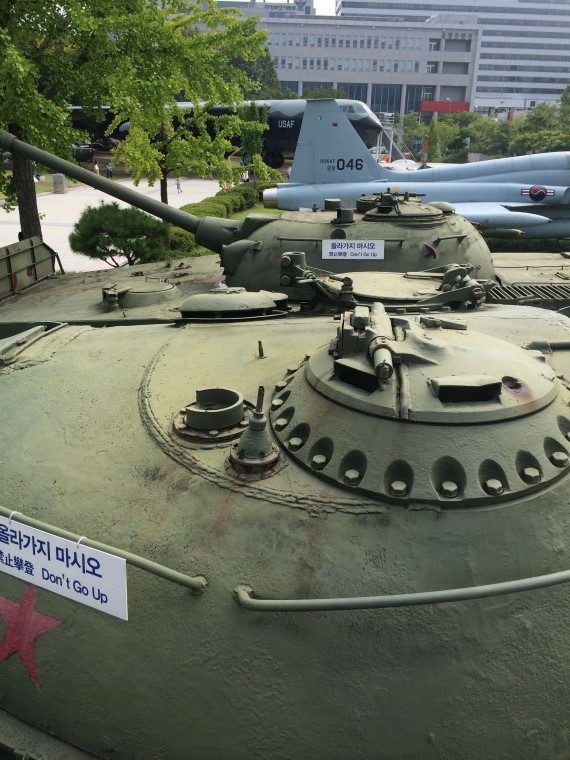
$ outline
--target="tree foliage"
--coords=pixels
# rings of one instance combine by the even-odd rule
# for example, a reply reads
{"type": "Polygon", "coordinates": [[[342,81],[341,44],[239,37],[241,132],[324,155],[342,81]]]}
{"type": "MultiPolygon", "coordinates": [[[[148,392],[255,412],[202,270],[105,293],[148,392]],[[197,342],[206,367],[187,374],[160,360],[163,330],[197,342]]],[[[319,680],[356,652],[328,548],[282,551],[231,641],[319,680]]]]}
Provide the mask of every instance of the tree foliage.
{"type": "MultiPolygon", "coordinates": [[[[468,152],[481,153],[496,158],[552,151],[566,151],[570,143],[570,87],[562,94],[560,106],[540,104],[525,114],[500,114],[485,114],[473,112],[440,115],[436,128],[438,145],[443,161],[466,162],[468,152]]],[[[405,115],[401,124],[404,134],[404,144],[418,147],[421,134],[427,134],[430,125],[422,122],[419,114],[412,112],[405,115]]],[[[430,152],[434,146],[430,135],[430,152]]],[[[434,160],[430,153],[430,160],[434,160]]]]}
{"type": "Polygon", "coordinates": [[[117,202],[107,204],[102,203],[96,207],[87,207],[82,213],[69,237],[70,246],[73,251],[104,262],[116,267],[121,266],[125,259],[129,265],[159,260],[165,257],[168,235],[168,228],[158,220],[135,208],[120,208],[117,202]]]}
{"type": "MultiPolygon", "coordinates": [[[[193,122],[176,131],[174,124],[184,116],[176,102],[181,99],[194,102],[233,103],[243,101],[243,92],[255,89],[247,74],[232,64],[238,58],[249,63],[264,55],[266,33],[256,29],[255,19],[245,19],[235,8],[218,8],[214,0],[163,0],[160,4],[141,0],[33,0],[4,0],[0,5],[0,125],[32,144],[71,159],[71,144],[79,139],[71,126],[69,106],[75,104],[104,119],[100,106],[107,105],[116,116],[115,125],[129,119],[131,128],[117,155],[137,179],[162,180],[165,201],[167,173],[193,171],[203,175],[215,169],[223,180],[232,174],[224,155],[231,151],[231,137],[241,132],[242,123],[238,115],[216,120],[215,132],[210,135],[204,109],[194,108],[193,122]]],[[[0,187],[7,196],[8,207],[18,201],[23,236],[41,233],[35,200],[31,162],[14,157],[14,179],[0,178],[0,187]]]]}

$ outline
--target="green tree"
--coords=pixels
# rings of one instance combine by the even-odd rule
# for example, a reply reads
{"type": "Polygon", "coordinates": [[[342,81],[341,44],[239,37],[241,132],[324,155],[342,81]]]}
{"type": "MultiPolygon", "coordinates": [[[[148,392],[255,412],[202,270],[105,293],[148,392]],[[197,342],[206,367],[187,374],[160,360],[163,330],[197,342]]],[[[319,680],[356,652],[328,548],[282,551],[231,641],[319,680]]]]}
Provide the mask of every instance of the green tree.
{"type": "Polygon", "coordinates": [[[167,227],[158,220],[135,208],[120,208],[117,202],[109,204],[102,203],[96,207],[87,207],[82,213],[69,237],[70,245],[73,251],[104,262],[116,267],[121,266],[125,259],[129,265],[164,259],[168,238],[167,227]]]}
{"type": "Polygon", "coordinates": [[[263,54],[257,59],[250,61],[245,61],[242,59],[236,59],[232,64],[244,72],[252,85],[244,88],[244,97],[248,99],[277,99],[281,97],[281,86],[273,62],[273,60],[267,48],[265,48],[263,54]]]}
{"type": "Polygon", "coordinates": [[[439,134],[439,127],[438,122],[433,118],[429,125],[428,136],[429,140],[428,157],[428,161],[435,162],[442,162],[442,157],[439,134]]]}
{"type": "MultiPolygon", "coordinates": [[[[246,20],[233,8],[218,9],[214,1],[164,0],[160,7],[144,0],[33,0],[0,1],[0,125],[28,142],[71,159],[71,144],[79,138],[71,127],[69,105],[76,104],[102,116],[100,105],[108,105],[119,121],[129,120],[132,127],[115,160],[122,159],[138,181],[145,176],[152,182],[160,178],[162,200],[166,200],[166,177],[170,171],[181,173],[193,170],[200,174],[216,169],[222,178],[232,173],[224,155],[231,150],[231,137],[241,131],[242,123],[238,116],[216,121],[215,134],[209,137],[204,109],[195,109],[192,128],[175,131],[173,121],[182,115],[176,99],[230,103],[242,101],[244,90],[252,85],[246,74],[231,64],[238,58],[248,62],[263,56],[266,33],[255,30],[255,20],[246,20]]],[[[33,182],[33,166],[29,160],[14,155],[13,178],[0,177],[0,184],[9,205],[19,205],[22,234],[26,237],[41,233],[33,182]]]]}
{"type": "Polygon", "coordinates": [[[307,99],[330,98],[346,98],[347,96],[346,90],[341,87],[336,88],[334,87],[323,87],[308,88],[304,93],[303,98],[307,99]]]}

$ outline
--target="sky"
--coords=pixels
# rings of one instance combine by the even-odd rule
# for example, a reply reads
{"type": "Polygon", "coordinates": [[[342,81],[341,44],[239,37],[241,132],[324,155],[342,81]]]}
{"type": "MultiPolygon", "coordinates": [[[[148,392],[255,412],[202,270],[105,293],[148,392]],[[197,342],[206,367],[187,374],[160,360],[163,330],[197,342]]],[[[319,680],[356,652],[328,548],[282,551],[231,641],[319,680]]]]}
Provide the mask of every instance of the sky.
{"type": "Polygon", "coordinates": [[[314,5],[317,15],[334,15],[335,0],[314,0],[314,5]]]}

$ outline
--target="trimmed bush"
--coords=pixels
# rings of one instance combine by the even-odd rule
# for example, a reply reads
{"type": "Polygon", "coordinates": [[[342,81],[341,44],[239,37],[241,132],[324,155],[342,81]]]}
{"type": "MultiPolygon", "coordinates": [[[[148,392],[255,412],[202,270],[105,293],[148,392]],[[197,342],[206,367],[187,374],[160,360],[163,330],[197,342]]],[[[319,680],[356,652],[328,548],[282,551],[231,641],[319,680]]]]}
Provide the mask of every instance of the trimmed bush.
{"type": "Polygon", "coordinates": [[[86,256],[104,261],[113,266],[120,266],[125,258],[129,265],[162,260],[167,252],[168,229],[164,223],[135,208],[120,208],[117,202],[108,204],[102,203],[96,207],[87,207],[82,213],[69,237],[71,249],[86,256]]]}

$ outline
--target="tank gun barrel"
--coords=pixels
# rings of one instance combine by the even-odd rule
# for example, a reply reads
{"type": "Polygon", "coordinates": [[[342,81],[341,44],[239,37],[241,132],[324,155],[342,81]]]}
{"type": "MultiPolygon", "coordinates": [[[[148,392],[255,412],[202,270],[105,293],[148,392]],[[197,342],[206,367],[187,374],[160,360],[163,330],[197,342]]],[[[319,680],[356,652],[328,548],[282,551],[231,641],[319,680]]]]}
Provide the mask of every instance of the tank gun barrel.
{"type": "Polygon", "coordinates": [[[23,155],[58,172],[60,172],[144,211],[196,235],[197,242],[215,252],[221,252],[221,247],[235,241],[240,235],[242,224],[236,221],[211,217],[200,218],[164,203],[148,197],[112,180],[99,176],[93,172],[23,141],[7,131],[0,130],[0,149],[23,155]]]}

